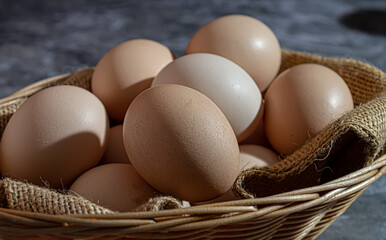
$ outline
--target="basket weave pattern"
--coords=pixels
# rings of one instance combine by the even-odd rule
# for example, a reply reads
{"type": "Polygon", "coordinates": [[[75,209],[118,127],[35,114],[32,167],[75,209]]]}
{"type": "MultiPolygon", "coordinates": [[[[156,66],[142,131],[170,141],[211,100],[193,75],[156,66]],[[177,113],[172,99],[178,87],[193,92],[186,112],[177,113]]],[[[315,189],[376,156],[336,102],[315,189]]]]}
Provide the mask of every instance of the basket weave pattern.
{"type": "MultiPolygon", "coordinates": [[[[331,143],[326,130],[308,143],[293,155],[283,160],[282,164],[272,169],[244,171],[234,186],[234,192],[243,199],[233,201],[183,208],[172,199],[160,199],[170,204],[165,205],[154,199],[137,212],[115,213],[82,199],[76,198],[8,179],[4,179],[0,184],[0,237],[7,239],[122,239],[130,238],[139,239],[315,239],[339,216],[343,213],[368,186],[386,173],[386,156],[381,153],[386,140],[386,78],[384,73],[375,67],[354,60],[329,58],[283,50],[281,71],[294,65],[307,62],[319,63],[331,68],[343,77],[352,92],[356,109],[340,120],[330,125],[330,130],[337,126],[343,128],[348,120],[352,126],[357,126],[364,139],[368,139],[364,147],[366,153],[355,162],[356,171],[350,173],[342,172],[340,178],[334,180],[328,175],[317,175],[312,178],[322,178],[323,184],[294,190],[290,186],[280,193],[264,197],[256,197],[259,193],[255,184],[266,181],[264,176],[273,181],[281,181],[308,174],[307,167],[311,166],[320,155],[316,154],[303,166],[291,171],[283,170],[293,165],[297,157],[303,159],[302,154],[313,154],[319,151],[323,153],[321,145],[311,148],[316,143],[331,143]],[[163,210],[166,205],[171,209],[163,210]],[[356,124],[366,122],[371,124],[356,124]],[[353,121],[359,116],[358,121],[353,121]]],[[[29,86],[0,101],[0,137],[10,117],[29,96],[46,87],[61,84],[75,85],[90,90],[90,80],[93,69],[84,69],[72,74],[68,74],[44,80],[29,86]]],[[[357,142],[364,142],[356,136],[348,133],[349,145],[348,152],[358,147],[357,142]]],[[[348,153],[332,149],[346,162],[353,156],[348,153]]],[[[331,162],[336,159],[329,159],[332,167],[339,173],[341,161],[331,162]]],[[[346,136],[333,141],[335,146],[346,141],[346,136]]],[[[309,179],[297,178],[297,182],[309,179]]],[[[320,168],[327,165],[316,165],[320,168]]]]}

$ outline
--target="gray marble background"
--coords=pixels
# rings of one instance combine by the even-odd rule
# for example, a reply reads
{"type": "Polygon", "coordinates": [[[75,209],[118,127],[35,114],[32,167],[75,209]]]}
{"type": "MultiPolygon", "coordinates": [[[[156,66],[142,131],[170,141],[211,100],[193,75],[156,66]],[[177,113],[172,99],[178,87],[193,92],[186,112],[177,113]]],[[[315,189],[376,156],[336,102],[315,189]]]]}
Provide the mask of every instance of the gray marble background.
{"type": "MultiPolygon", "coordinates": [[[[93,66],[110,49],[121,42],[134,38],[149,38],[165,44],[178,56],[182,56],[190,38],[199,27],[217,17],[235,13],[253,16],[266,23],[276,34],[283,48],[314,53],[327,56],[351,57],[374,65],[386,72],[386,0],[357,1],[341,0],[308,1],[304,0],[256,0],[223,1],[219,0],[207,1],[203,0],[191,1],[139,1],[102,1],[82,0],[72,1],[38,0],[0,0],[0,99],[27,85],[47,77],[74,71],[82,67],[93,66]]],[[[360,240],[367,239],[386,240],[386,176],[384,176],[366,190],[359,198],[319,239],[324,240],[360,240]]]]}

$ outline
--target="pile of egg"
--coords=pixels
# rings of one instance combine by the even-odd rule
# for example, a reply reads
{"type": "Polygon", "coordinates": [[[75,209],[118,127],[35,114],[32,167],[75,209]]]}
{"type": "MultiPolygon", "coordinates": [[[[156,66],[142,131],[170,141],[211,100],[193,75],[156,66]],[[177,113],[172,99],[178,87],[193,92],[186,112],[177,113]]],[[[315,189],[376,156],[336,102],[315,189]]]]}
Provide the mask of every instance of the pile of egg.
{"type": "Polygon", "coordinates": [[[279,43],[273,32],[262,22],[252,17],[241,15],[230,15],[216,19],[199,29],[190,40],[184,56],[176,58],[166,46],[152,40],[136,39],[122,43],[106,53],[96,66],[91,81],[91,92],[74,86],[57,86],[44,89],[30,97],[11,118],[3,134],[0,151],[0,169],[2,176],[25,180],[32,183],[58,189],[69,189],[69,193],[81,196],[113,210],[122,211],[131,211],[150,198],[159,195],[170,195],[193,204],[236,199],[231,190],[234,182],[241,171],[253,167],[268,167],[277,163],[282,158],[292,153],[331,122],[353,108],[353,101],[348,87],[338,74],[326,67],[315,64],[301,64],[288,69],[278,75],[281,61],[281,51],[279,43]]]}

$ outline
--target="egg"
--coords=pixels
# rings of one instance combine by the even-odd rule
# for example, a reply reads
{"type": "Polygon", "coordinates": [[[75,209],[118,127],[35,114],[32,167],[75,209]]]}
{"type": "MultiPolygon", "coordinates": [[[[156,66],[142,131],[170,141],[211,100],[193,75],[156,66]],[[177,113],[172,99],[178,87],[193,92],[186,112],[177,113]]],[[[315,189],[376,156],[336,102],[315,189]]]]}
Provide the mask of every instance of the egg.
{"type": "Polygon", "coordinates": [[[331,122],[354,108],[353,100],[349,88],[342,78],[334,71],[324,66],[310,63],[297,65],[282,72],[274,81],[267,91],[265,98],[265,115],[264,120],[266,136],[273,147],[277,152],[283,155],[289,155],[304,144],[308,140],[317,134],[331,122]]]}
{"type": "Polygon", "coordinates": [[[111,163],[125,163],[130,164],[130,161],[125,150],[123,142],[123,126],[124,125],[120,124],[110,128],[108,142],[104,155],[100,163],[102,164],[111,163]]]}
{"type": "Polygon", "coordinates": [[[163,84],[146,90],[138,96],[128,108],[123,125],[123,140],[126,151],[133,166],[148,183],[161,192],[187,201],[203,201],[212,199],[225,193],[233,184],[239,172],[239,153],[238,142],[230,124],[216,104],[203,94],[191,88],[180,85],[170,84],[163,84]]]}
{"type": "Polygon", "coordinates": [[[135,170],[130,164],[112,163],[99,166],[91,169],[80,176],[72,185],[69,190],[70,194],[83,197],[84,198],[114,211],[125,212],[131,211],[138,207],[142,204],[146,202],[151,198],[160,195],[160,193],[150,186],[135,170]]]}
{"type": "Polygon", "coordinates": [[[270,28],[260,21],[252,17],[243,15],[228,15],[216,19],[208,23],[198,30],[191,39],[186,49],[186,54],[197,53],[211,53],[219,55],[231,60],[243,68],[254,80],[261,91],[265,91],[271,82],[278,73],[281,61],[281,51],[279,43],[276,37],[270,28]]]}
{"type": "Polygon", "coordinates": [[[258,145],[251,144],[247,144],[245,145],[240,145],[240,170],[243,171],[253,167],[259,167],[257,168],[265,167],[269,167],[274,165],[279,162],[279,158],[277,154],[272,150],[266,147],[258,145]]]}
{"type": "Polygon", "coordinates": [[[103,104],[91,93],[81,88],[73,86],[54,86],[40,91],[32,96],[24,103],[19,108],[9,121],[3,133],[1,145],[0,169],[3,176],[24,180],[37,185],[47,185],[53,188],[59,188],[68,187],[79,175],[98,164],[105,150],[109,127],[108,118],[103,104]]]}
{"type": "Polygon", "coordinates": [[[249,137],[240,143],[241,144],[250,144],[261,145],[267,147],[271,147],[265,134],[264,125],[264,120],[263,122],[264,117],[264,113],[265,105],[264,99],[263,98],[262,102],[257,118],[258,124],[257,128],[251,133],[249,137]]]}
{"type": "MultiPolygon", "coordinates": [[[[250,168],[255,167],[261,168],[262,167],[269,167],[279,162],[278,156],[275,152],[270,149],[263,146],[256,145],[252,144],[248,144],[239,146],[240,150],[240,158],[239,173],[250,168]]],[[[226,193],[214,199],[208,201],[202,202],[193,202],[192,205],[198,205],[215,203],[235,200],[238,198],[234,194],[231,187],[226,193]]]]}
{"type": "Polygon", "coordinates": [[[92,91],[104,104],[110,118],[118,123],[122,123],[127,109],[130,104],[137,95],[145,89],[149,88],[153,79],[163,67],[173,60],[173,55],[167,47],[155,41],[144,39],[133,39],[120,44],[109,51],[101,58],[96,67],[92,76],[91,85],[92,91]]]}
{"type": "Polygon", "coordinates": [[[227,59],[217,55],[205,53],[197,53],[181,57],[175,60],[162,69],[153,81],[152,86],[156,86],[162,84],[180,84],[194,89],[201,92],[212,100],[222,111],[230,123],[236,135],[239,143],[250,136],[253,131],[255,131],[261,119],[258,115],[261,104],[262,98],[260,91],[251,77],[238,65],[227,59]]]}
{"type": "Polygon", "coordinates": [[[210,201],[196,202],[190,202],[191,206],[196,206],[208,204],[218,203],[222,202],[231,201],[237,200],[237,198],[234,194],[232,188],[230,188],[227,192],[220,196],[214,199],[208,200],[210,201]]]}

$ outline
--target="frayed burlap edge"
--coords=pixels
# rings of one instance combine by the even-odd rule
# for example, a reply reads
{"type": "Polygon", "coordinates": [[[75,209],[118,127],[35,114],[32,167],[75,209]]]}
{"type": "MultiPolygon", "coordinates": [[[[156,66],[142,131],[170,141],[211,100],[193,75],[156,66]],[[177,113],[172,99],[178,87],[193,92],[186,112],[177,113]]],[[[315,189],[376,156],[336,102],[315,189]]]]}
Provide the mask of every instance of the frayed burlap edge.
{"type": "Polygon", "coordinates": [[[139,207],[134,210],[137,211],[156,211],[172,209],[178,209],[183,207],[182,202],[171,196],[159,196],[150,199],[139,207]]]}

